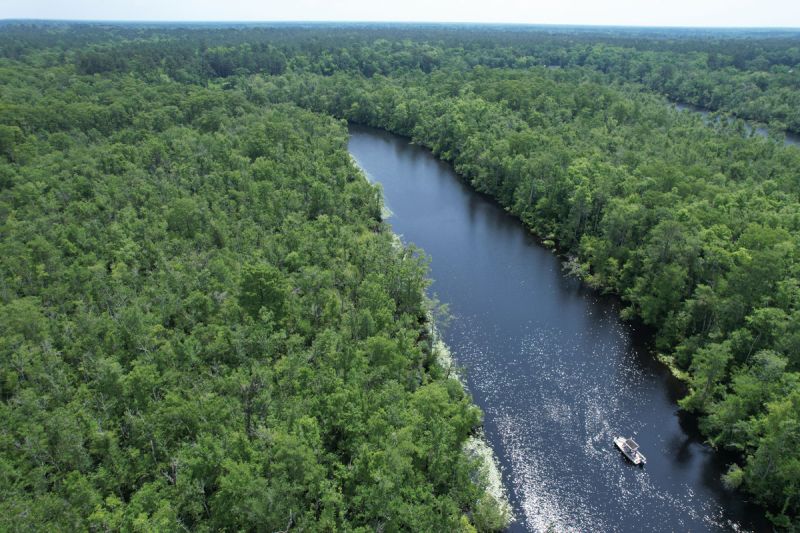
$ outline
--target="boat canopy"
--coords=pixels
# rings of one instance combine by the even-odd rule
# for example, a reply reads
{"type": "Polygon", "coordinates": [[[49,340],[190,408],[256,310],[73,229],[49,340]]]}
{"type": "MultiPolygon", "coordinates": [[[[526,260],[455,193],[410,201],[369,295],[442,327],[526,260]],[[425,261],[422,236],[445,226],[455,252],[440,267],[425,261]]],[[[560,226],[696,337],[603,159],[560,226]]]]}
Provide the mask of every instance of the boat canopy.
{"type": "Polygon", "coordinates": [[[638,450],[639,446],[633,439],[628,438],[627,440],[626,438],[625,444],[633,451],[634,451],[638,450]]]}

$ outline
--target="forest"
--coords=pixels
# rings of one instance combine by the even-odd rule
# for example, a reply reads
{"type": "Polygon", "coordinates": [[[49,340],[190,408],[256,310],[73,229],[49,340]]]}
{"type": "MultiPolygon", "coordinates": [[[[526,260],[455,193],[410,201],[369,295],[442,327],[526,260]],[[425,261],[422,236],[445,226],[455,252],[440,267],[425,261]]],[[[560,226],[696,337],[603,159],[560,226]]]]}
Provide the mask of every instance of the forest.
{"type": "Polygon", "coordinates": [[[73,65],[42,68],[6,62],[2,67],[2,283],[0,287],[0,421],[0,530],[214,531],[347,530],[491,531],[505,524],[495,502],[485,495],[479,469],[460,449],[482,418],[461,387],[434,362],[424,296],[426,261],[417,250],[398,248],[380,218],[382,198],[350,162],[343,123],[287,104],[255,102],[241,90],[145,80],[129,75],[99,77],[76,75],[73,65]]]}
{"type": "Polygon", "coordinates": [[[459,450],[481,423],[481,414],[458,383],[437,366],[430,336],[426,259],[418,249],[397,247],[381,216],[381,193],[366,182],[347,155],[345,120],[404,134],[445,160],[475,189],[494,198],[564,257],[570,271],[601,291],[617,294],[625,304],[623,316],[653,328],[656,351],[688,385],[680,408],[696,413],[707,442],[735,453],[724,483],[757,499],[778,528],[800,527],[800,148],[783,144],[783,131],[800,131],[800,32],[717,32],[486,27],[331,25],[254,27],[16,24],[0,25],[0,299],[2,528],[28,523],[36,529],[429,530],[501,530],[507,518],[487,493],[476,464],[459,450]],[[718,121],[674,110],[674,101],[709,108],[718,121]],[[755,135],[742,118],[767,126],[769,137],[755,135]]]}

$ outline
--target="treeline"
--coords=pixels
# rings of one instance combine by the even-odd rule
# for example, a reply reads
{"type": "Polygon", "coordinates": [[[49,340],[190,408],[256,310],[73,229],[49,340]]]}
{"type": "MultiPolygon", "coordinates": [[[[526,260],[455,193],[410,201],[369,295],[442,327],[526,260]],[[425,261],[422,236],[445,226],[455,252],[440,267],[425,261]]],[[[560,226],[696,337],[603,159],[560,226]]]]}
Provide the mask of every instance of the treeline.
{"type": "Polygon", "coordinates": [[[67,67],[33,67],[7,62],[0,70],[2,96],[0,174],[0,524],[0,530],[246,531],[491,531],[503,527],[506,518],[485,491],[479,467],[461,451],[463,443],[482,421],[458,382],[443,375],[431,347],[423,291],[427,283],[425,257],[397,245],[381,220],[381,195],[350,162],[345,124],[287,104],[264,104],[236,88],[202,87],[131,75],[82,76],[67,67]]]}
{"type": "Polygon", "coordinates": [[[713,445],[739,451],[741,459],[725,477],[729,486],[743,486],[770,507],[775,523],[788,527],[800,508],[800,216],[800,150],[767,139],[745,137],[741,124],[719,124],[713,130],[698,118],[668,109],[659,98],[588,81],[582,72],[526,71],[478,68],[470,72],[446,71],[388,79],[299,75],[246,81],[250,89],[272,99],[284,98],[307,107],[406,135],[455,165],[456,170],[478,190],[490,194],[544,238],[557,242],[563,252],[572,256],[571,267],[593,285],[620,294],[629,305],[624,315],[638,318],[657,330],[656,343],[688,377],[690,392],[680,405],[701,415],[701,428],[713,445]]]}
{"type": "Polygon", "coordinates": [[[371,24],[333,25],[327,24],[217,27],[199,24],[180,27],[90,24],[71,26],[32,23],[0,26],[0,57],[42,64],[72,63],[83,74],[133,71],[141,75],[162,73],[178,81],[202,84],[213,78],[256,73],[279,74],[289,68],[327,75],[344,71],[368,76],[389,75],[402,69],[429,72],[438,68],[485,67],[525,69],[535,66],[591,69],[604,75],[607,82],[635,83],[676,100],[763,123],[775,130],[800,131],[800,32],[789,30],[732,30],[560,28],[515,26],[371,24]]]}

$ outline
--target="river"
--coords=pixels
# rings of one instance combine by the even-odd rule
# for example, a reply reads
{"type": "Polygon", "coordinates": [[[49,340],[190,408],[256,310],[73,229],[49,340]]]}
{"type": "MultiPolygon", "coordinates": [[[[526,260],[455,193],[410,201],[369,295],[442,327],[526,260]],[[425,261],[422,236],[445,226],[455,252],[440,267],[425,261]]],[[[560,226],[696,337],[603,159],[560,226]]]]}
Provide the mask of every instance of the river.
{"type": "MultiPolygon", "coordinates": [[[[676,110],[697,113],[707,122],[711,122],[710,116],[712,112],[710,109],[700,107],[690,104],[678,102],[673,102],[672,104],[676,110]]],[[[750,121],[744,120],[745,128],[748,133],[753,132],[757,135],[763,137],[769,137],[769,131],[763,126],[756,125],[750,121]]],[[[784,140],[784,144],[788,146],[796,146],[800,147],[800,135],[789,131],[783,132],[784,140]]],[[[736,119],[732,117],[727,120],[733,121],[736,119]]]]}
{"type": "Polygon", "coordinates": [[[762,511],[721,487],[720,476],[726,470],[725,459],[703,444],[692,419],[679,413],[676,403],[683,388],[652,355],[648,347],[649,336],[619,319],[618,305],[563,274],[558,257],[542,246],[515,218],[465,184],[446,163],[437,160],[428,150],[410,144],[408,140],[379,130],[352,125],[349,150],[370,179],[382,185],[392,228],[407,243],[415,243],[431,257],[432,292],[449,305],[453,319],[442,333],[460,367],[465,368],[468,389],[485,414],[485,435],[497,456],[516,519],[510,531],[642,531],[717,531],[769,529],[762,511]],[[630,465],[611,443],[615,435],[635,436],[648,460],[644,469],[630,465]]]}

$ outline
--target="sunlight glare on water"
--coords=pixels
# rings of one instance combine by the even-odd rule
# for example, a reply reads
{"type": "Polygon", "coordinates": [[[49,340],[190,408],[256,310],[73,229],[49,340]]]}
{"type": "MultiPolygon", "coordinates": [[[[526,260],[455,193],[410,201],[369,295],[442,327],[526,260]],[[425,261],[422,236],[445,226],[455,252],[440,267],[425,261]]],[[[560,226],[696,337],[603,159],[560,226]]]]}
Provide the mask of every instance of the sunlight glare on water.
{"type": "Polygon", "coordinates": [[[350,153],[372,180],[380,183],[392,214],[388,221],[405,243],[415,243],[431,257],[432,292],[449,307],[454,318],[442,333],[458,366],[465,370],[466,382],[476,404],[484,410],[484,432],[500,463],[504,483],[517,519],[511,531],[719,531],[768,529],[762,512],[721,487],[720,477],[727,466],[721,456],[703,445],[690,418],[679,416],[676,402],[682,387],[649,352],[646,336],[619,319],[619,306],[563,275],[558,258],[541,246],[514,218],[464,184],[447,165],[405,139],[372,129],[351,127],[350,153]],[[634,436],[648,460],[645,468],[634,467],[613,447],[614,436],[634,436]]]}

